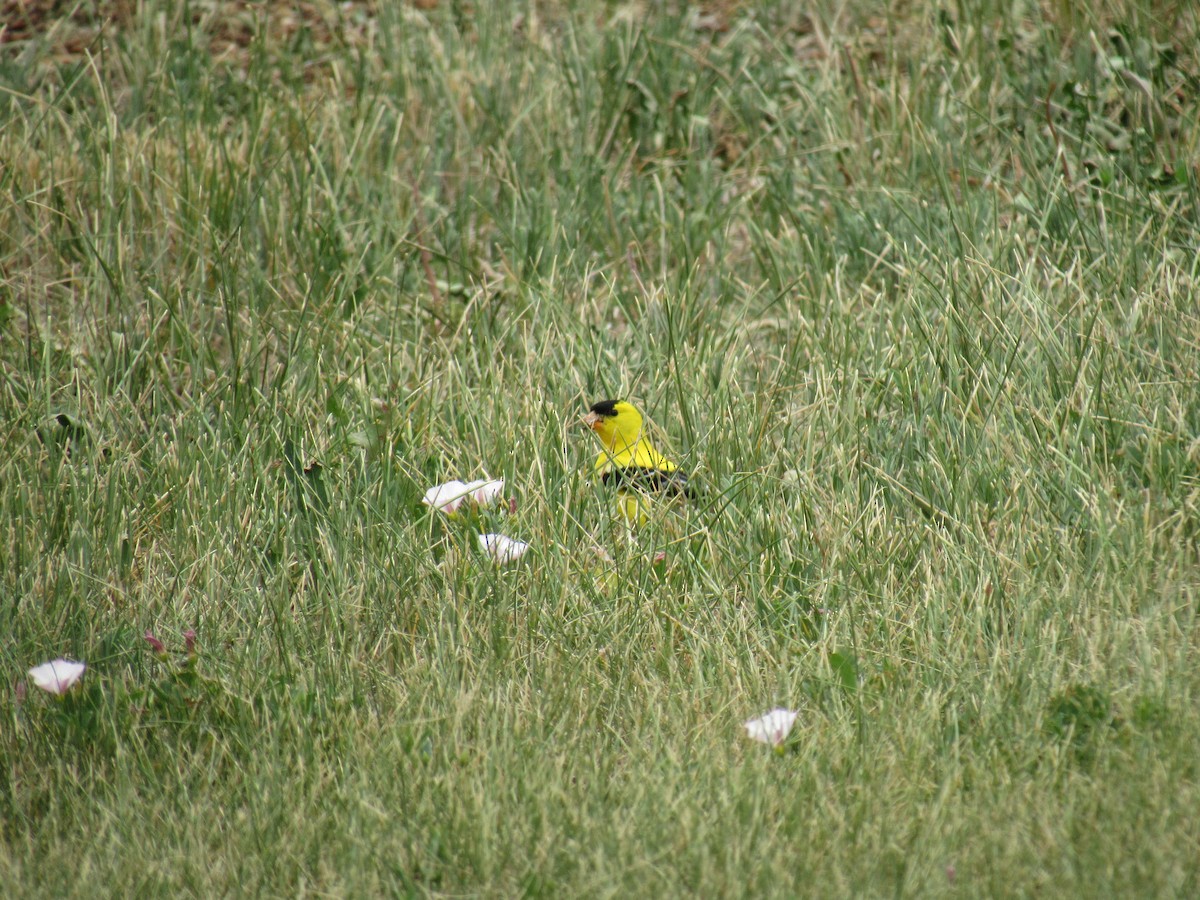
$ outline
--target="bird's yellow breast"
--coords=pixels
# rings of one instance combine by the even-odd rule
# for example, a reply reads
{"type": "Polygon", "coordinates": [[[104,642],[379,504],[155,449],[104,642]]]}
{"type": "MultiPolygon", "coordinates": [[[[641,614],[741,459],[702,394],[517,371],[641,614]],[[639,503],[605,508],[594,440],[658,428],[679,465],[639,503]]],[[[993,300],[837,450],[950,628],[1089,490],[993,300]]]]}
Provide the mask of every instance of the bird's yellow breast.
{"type": "Polygon", "coordinates": [[[611,467],[624,468],[640,468],[655,469],[665,472],[675,471],[677,466],[662,455],[645,440],[638,440],[631,445],[611,446],[599,454],[595,463],[595,470],[601,471],[611,467]]]}

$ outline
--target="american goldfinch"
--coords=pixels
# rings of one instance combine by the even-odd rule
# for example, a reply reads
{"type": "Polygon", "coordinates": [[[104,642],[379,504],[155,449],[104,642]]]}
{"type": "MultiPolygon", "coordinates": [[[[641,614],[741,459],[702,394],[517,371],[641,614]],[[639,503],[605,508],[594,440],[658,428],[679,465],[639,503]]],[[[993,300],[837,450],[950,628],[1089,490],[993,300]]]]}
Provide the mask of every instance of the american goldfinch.
{"type": "Polygon", "coordinates": [[[630,520],[639,521],[645,517],[645,501],[630,493],[631,488],[644,494],[667,495],[689,494],[687,475],[653,446],[643,431],[643,416],[633,405],[625,401],[603,400],[592,405],[583,422],[595,432],[603,447],[595,462],[594,468],[605,485],[615,485],[621,493],[620,511],[630,520]]]}

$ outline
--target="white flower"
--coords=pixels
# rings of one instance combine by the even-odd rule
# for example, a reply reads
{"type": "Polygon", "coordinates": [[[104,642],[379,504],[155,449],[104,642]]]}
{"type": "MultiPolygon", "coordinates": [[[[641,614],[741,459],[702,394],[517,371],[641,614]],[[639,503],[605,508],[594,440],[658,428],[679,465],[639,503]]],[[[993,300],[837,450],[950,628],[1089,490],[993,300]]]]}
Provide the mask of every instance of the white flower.
{"type": "Polygon", "coordinates": [[[503,479],[495,480],[481,480],[470,482],[465,486],[472,500],[479,505],[491,505],[499,500],[503,491],[505,483],[503,479]]]}
{"type": "Polygon", "coordinates": [[[479,535],[480,546],[498,563],[506,563],[516,561],[529,550],[529,543],[513,539],[503,534],[488,533],[479,535]]]}
{"type": "Polygon", "coordinates": [[[431,488],[426,491],[422,502],[431,507],[447,514],[452,514],[469,498],[465,483],[455,480],[431,488]]]}
{"type": "Polygon", "coordinates": [[[504,480],[479,480],[465,483],[456,479],[426,490],[422,503],[447,514],[454,514],[465,503],[472,502],[478,505],[490,505],[499,499],[504,487],[504,480]]]}
{"type": "Polygon", "coordinates": [[[84,663],[65,660],[60,658],[43,664],[30,669],[28,674],[37,687],[56,695],[61,695],[71,687],[82,675],[86,667],[84,663]]]}
{"type": "Polygon", "coordinates": [[[778,746],[782,744],[791,730],[798,716],[797,712],[777,707],[759,718],[750,720],[744,723],[749,737],[757,741],[778,746]]]}

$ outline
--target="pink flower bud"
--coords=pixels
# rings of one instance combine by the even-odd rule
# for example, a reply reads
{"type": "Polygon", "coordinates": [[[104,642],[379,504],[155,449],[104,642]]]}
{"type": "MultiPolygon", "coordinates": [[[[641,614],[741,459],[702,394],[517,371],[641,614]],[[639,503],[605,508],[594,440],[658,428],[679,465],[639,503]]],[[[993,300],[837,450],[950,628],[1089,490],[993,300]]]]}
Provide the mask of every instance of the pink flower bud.
{"type": "Polygon", "coordinates": [[[144,638],[151,648],[156,654],[166,654],[166,648],[162,641],[155,637],[151,631],[147,630],[144,635],[144,638]]]}

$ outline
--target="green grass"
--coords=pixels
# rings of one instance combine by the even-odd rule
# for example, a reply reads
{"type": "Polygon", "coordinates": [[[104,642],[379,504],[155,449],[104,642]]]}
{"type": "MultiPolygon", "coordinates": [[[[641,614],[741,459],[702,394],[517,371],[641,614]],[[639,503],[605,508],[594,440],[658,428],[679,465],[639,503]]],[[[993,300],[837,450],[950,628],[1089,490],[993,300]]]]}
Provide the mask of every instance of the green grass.
{"type": "Polygon", "coordinates": [[[1194,896],[1200,889],[1200,711],[1200,168],[1200,20],[1188,2],[891,4],[720,4],[678,13],[655,4],[309,4],[307,13],[144,2],[76,5],[0,46],[0,711],[0,894],[7,896],[1194,896]],[[629,535],[588,473],[596,449],[577,420],[592,399],[634,399],[705,494],[629,535]],[[445,519],[419,503],[433,483],[502,476],[518,508],[445,519]],[[24,684],[27,668],[60,655],[88,662],[82,682],[58,700],[24,684]],[[740,723],[779,704],[801,712],[782,753],[746,740],[740,723]],[[534,548],[518,565],[495,567],[475,547],[477,531],[505,531],[534,548]]]}

